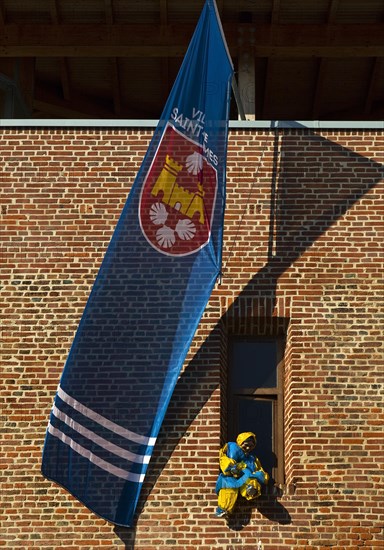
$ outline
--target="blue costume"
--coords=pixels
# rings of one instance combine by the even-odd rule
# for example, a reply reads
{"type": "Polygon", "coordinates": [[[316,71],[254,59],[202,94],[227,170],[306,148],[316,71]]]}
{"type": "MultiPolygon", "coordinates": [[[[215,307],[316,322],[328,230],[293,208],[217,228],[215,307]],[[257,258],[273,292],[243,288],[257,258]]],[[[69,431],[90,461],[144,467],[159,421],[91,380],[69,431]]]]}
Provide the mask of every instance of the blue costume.
{"type": "Polygon", "coordinates": [[[239,493],[248,500],[256,498],[261,494],[261,484],[266,484],[269,478],[268,474],[264,471],[259,460],[252,452],[256,444],[256,437],[254,433],[250,432],[243,432],[237,437],[236,442],[228,442],[220,451],[220,468],[221,472],[218,477],[216,485],[216,491],[218,495],[218,507],[216,511],[216,517],[227,517],[233,510],[239,493]]]}

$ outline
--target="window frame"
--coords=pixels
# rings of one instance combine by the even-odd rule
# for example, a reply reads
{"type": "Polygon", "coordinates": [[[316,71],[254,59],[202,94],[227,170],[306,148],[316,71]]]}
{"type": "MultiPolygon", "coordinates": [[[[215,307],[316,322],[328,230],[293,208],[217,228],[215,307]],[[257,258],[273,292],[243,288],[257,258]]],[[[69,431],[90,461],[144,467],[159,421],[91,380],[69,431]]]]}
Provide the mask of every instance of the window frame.
{"type": "Polygon", "coordinates": [[[232,436],[238,432],[239,421],[237,417],[237,400],[243,398],[248,398],[252,400],[264,400],[272,402],[272,438],[274,451],[277,460],[277,464],[272,470],[272,477],[276,484],[284,484],[285,480],[284,457],[284,360],[285,338],[282,336],[273,337],[259,336],[248,336],[230,335],[228,349],[228,368],[227,391],[227,422],[229,434],[232,436]],[[233,345],[238,342],[272,342],[276,344],[276,352],[277,356],[276,369],[276,386],[271,388],[244,387],[240,389],[232,390],[231,385],[232,373],[235,366],[233,359],[233,345]]]}

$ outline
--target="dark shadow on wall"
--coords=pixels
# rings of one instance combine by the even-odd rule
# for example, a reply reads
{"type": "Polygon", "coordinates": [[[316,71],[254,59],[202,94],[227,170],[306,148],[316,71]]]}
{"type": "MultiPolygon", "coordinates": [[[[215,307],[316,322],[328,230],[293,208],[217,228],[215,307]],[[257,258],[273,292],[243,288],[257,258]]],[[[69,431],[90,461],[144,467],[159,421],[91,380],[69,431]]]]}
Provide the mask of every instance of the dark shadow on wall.
{"type": "MultiPolygon", "coordinates": [[[[274,161],[271,184],[270,222],[267,262],[248,283],[226,314],[226,319],[235,315],[239,302],[247,298],[258,299],[267,297],[270,310],[264,313],[272,315],[276,299],[276,288],[279,277],[335,223],[358,201],[379,183],[384,177],[383,165],[308,130],[276,130],[274,141],[274,161]],[[281,144],[278,148],[277,132],[282,132],[281,144]]],[[[347,232],[340,244],[347,249],[349,237],[353,255],[353,237],[347,232]]],[[[323,263],[327,265],[328,255],[324,254],[323,263]]],[[[367,231],[367,225],[361,225],[361,232],[367,231]]],[[[229,262],[224,255],[223,262],[224,266],[229,262]]],[[[329,256],[333,255],[333,250],[329,250],[329,256]]],[[[297,276],[300,285],[300,271],[297,276]]]]}
{"type": "Polygon", "coordinates": [[[292,518],[287,510],[277,499],[282,496],[282,491],[271,485],[264,489],[262,495],[253,501],[248,501],[241,497],[239,497],[232,515],[229,519],[227,524],[229,529],[235,531],[240,531],[250,523],[253,510],[256,509],[268,520],[282,525],[286,525],[292,523],[292,518]]]}
{"type": "MultiPolygon", "coordinates": [[[[273,172],[270,212],[271,218],[268,261],[264,267],[255,274],[229,309],[223,320],[235,314],[238,301],[248,297],[253,299],[269,297],[272,311],[275,300],[275,292],[279,277],[341,217],[360,199],[379,183],[383,176],[383,165],[308,130],[290,130],[278,130],[282,135],[281,146],[278,148],[277,131],[275,137],[275,162],[273,172]],[[281,158],[279,169],[277,159],[280,152],[281,158]]],[[[210,353],[219,343],[220,322],[200,349],[178,381],[160,432],[137,509],[136,519],[143,510],[146,500],[179,441],[218,385],[217,368],[209,364],[210,353]]],[[[257,507],[264,516],[280,523],[290,523],[289,514],[277,500],[275,496],[267,495],[260,500],[257,507]]],[[[134,548],[135,529],[116,528],[115,532],[126,545],[127,549],[134,548]]]]}
{"type": "Polygon", "coordinates": [[[276,250],[273,263],[282,263],[285,269],[303,253],[362,197],[378,184],[383,177],[383,165],[322,137],[308,132],[298,131],[294,133],[285,131],[281,148],[281,166],[276,197],[276,250]],[[300,145],[305,145],[305,151],[300,145]]]}
{"type": "Polygon", "coordinates": [[[121,540],[125,545],[125,550],[134,550],[135,546],[135,542],[136,536],[135,529],[134,527],[130,528],[123,527],[119,526],[115,526],[114,531],[117,537],[119,537],[121,540]]]}

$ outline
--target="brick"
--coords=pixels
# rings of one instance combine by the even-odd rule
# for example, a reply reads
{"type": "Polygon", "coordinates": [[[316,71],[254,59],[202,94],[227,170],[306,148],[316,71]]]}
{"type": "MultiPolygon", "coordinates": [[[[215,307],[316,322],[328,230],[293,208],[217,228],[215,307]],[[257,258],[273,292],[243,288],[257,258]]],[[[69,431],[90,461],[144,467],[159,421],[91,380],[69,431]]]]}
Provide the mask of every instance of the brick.
{"type": "Polygon", "coordinates": [[[139,504],[144,507],[133,530],[116,528],[93,514],[63,490],[40,476],[41,450],[52,400],[71,342],[104,253],[152,134],[148,129],[103,129],[25,128],[1,128],[1,182],[2,265],[0,269],[2,313],[1,413],[2,428],[1,491],[2,529],[1,548],[84,549],[96,548],[181,549],[253,548],[259,539],[265,549],[382,548],[383,495],[379,488],[383,470],[382,399],[379,394],[383,369],[381,336],[383,307],[382,198],[377,163],[382,162],[383,133],[370,130],[313,131],[288,129],[281,132],[281,158],[276,186],[274,232],[270,228],[274,131],[231,129],[227,165],[227,203],[222,284],[215,288],[191,346],[180,381],[188,380],[188,387],[178,386],[169,408],[139,504]],[[217,471],[217,456],[226,421],[222,414],[225,398],[226,341],[228,333],[272,335],[279,329],[288,333],[285,363],[285,486],[276,504],[250,509],[250,522],[237,532],[211,517],[217,502],[214,487],[217,471]]]}

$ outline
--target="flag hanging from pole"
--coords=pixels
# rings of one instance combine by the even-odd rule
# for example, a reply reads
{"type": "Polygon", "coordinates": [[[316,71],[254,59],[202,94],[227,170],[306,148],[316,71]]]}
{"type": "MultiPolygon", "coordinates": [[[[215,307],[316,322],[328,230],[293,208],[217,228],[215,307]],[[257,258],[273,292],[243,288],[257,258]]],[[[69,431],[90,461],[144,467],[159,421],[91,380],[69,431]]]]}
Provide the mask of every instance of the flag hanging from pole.
{"type": "Polygon", "coordinates": [[[207,0],[176,80],[121,215],[91,292],[66,362],[50,416],[43,453],[42,475],[61,485],[96,514],[118,525],[132,526],[135,509],[158,433],[192,339],[220,271],[225,194],[225,176],[229,105],[233,69],[214,0],[207,0]]]}

